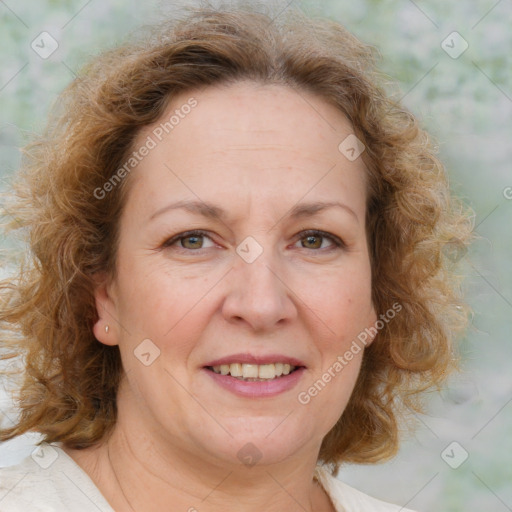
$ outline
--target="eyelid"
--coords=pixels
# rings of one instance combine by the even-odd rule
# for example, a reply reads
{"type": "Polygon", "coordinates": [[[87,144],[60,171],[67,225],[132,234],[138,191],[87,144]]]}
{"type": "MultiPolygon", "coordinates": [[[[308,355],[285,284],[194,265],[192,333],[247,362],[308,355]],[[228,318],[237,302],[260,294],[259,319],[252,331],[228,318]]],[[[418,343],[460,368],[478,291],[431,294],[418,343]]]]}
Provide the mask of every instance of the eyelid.
{"type": "MultiPolygon", "coordinates": [[[[346,245],[344,241],[336,235],[317,229],[305,229],[297,233],[295,242],[308,236],[320,236],[329,239],[333,244],[335,248],[346,249],[346,245]]],[[[191,236],[202,236],[209,239],[214,243],[216,243],[209,234],[209,232],[201,229],[194,229],[176,234],[165,241],[161,246],[163,248],[171,247],[177,242],[191,236]]],[[[178,249],[188,252],[200,253],[205,248],[195,249],[187,249],[180,246],[178,249]]],[[[333,249],[310,249],[315,252],[326,252],[333,249]]]]}
{"type": "MultiPolygon", "coordinates": [[[[162,245],[163,248],[172,246],[177,242],[182,239],[193,236],[203,236],[210,239],[213,242],[212,238],[207,231],[199,229],[191,230],[179,233],[171,237],[165,241],[162,245]]],[[[194,251],[184,248],[180,248],[190,252],[197,252],[202,249],[199,249],[194,251]]]]}
{"type": "Polygon", "coordinates": [[[331,233],[327,232],[317,229],[305,229],[297,234],[297,241],[307,236],[320,236],[329,239],[333,242],[334,246],[345,249],[346,245],[344,241],[339,237],[331,233]]]}

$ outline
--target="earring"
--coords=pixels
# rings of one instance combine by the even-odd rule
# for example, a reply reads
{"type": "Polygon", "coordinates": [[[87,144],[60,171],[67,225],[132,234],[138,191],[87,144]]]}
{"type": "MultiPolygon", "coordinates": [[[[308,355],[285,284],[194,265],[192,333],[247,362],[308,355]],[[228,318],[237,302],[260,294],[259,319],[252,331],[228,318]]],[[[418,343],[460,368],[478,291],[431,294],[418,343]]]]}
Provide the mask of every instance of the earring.
{"type": "Polygon", "coordinates": [[[108,333],[109,331],[109,325],[107,325],[109,324],[105,325],[105,332],[108,333]]]}

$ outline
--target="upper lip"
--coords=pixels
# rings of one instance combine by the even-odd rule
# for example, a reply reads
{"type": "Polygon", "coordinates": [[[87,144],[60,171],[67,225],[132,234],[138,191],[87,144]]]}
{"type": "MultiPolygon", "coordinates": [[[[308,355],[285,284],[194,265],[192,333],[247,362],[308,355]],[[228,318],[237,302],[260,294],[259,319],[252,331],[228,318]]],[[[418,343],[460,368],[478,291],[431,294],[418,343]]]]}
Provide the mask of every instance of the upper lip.
{"type": "Polygon", "coordinates": [[[211,366],[227,365],[236,363],[261,365],[275,363],[286,363],[292,366],[305,366],[304,363],[296,358],[280,354],[276,354],[256,355],[248,353],[240,353],[213,360],[205,364],[206,367],[211,366]]]}

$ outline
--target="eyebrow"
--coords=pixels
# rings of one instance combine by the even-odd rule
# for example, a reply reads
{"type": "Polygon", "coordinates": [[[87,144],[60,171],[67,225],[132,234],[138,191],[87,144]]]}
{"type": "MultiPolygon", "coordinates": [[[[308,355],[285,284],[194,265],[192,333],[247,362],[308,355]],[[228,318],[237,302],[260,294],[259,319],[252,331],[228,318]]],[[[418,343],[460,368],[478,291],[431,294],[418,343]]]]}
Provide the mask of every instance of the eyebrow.
{"type": "MultiPolygon", "coordinates": [[[[168,205],[154,212],[148,219],[151,220],[158,216],[169,211],[177,209],[183,209],[192,213],[198,215],[215,220],[222,220],[227,219],[228,215],[226,211],[220,207],[208,202],[192,200],[182,200],[168,205]]],[[[342,209],[347,212],[359,222],[357,215],[351,208],[344,204],[337,201],[332,202],[321,202],[301,203],[292,208],[288,216],[292,218],[299,218],[311,216],[330,208],[337,207],[342,209]]]]}

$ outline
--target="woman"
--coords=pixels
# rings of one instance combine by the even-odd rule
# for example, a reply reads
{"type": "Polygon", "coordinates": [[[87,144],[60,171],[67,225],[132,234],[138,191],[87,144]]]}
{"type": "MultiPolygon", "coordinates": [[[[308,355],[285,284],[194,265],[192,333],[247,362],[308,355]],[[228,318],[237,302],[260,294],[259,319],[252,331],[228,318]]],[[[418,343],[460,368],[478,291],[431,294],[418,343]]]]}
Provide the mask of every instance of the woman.
{"type": "Polygon", "coordinates": [[[17,466],[0,470],[0,510],[204,511],[233,510],[379,511],[408,510],[367,496],[334,478],[342,462],[376,463],[395,455],[406,408],[420,409],[419,392],[440,385],[455,365],[452,343],[467,318],[446,246],[464,247],[470,237],[471,219],[449,193],[445,174],[426,135],[411,114],[384,93],[374,66],[374,52],[332,21],[309,19],[296,10],[277,17],[256,9],[216,10],[199,7],[179,21],[167,21],[144,37],[97,57],[65,91],[43,137],[30,146],[9,207],[13,226],[28,228],[29,268],[2,284],[2,331],[4,358],[24,355],[25,374],[17,395],[21,416],[15,426],[1,430],[2,441],[33,430],[45,436],[40,448],[17,466]]]}

